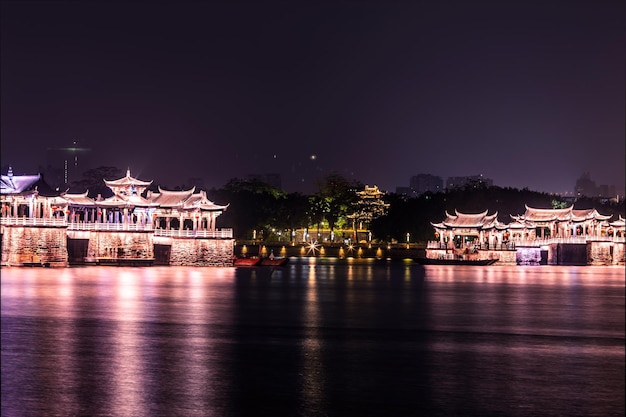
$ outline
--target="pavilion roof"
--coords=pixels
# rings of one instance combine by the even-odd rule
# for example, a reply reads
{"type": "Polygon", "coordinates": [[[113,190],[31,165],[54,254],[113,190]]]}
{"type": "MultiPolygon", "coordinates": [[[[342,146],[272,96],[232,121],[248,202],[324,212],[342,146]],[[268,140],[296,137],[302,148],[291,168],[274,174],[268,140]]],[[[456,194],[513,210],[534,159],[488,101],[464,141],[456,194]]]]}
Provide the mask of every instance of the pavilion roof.
{"type": "Polygon", "coordinates": [[[126,176],[116,180],[104,180],[105,184],[110,188],[115,189],[115,188],[131,186],[142,187],[148,187],[153,181],[143,181],[132,177],[129,169],[126,174],[126,176]]]}
{"type": "Polygon", "coordinates": [[[520,216],[510,216],[517,220],[524,220],[534,222],[548,222],[557,220],[562,221],[566,221],[571,219],[572,215],[572,211],[573,205],[567,208],[557,209],[549,209],[533,208],[525,205],[526,210],[524,214],[520,216]]]}
{"type": "Polygon", "coordinates": [[[512,229],[532,229],[536,227],[537,226],[533,223],[524,219],[517,219],[512,217],[514,216],[510,216],[513,218],[513,221],[507,225],[507,228],[512,229]]]}
{"type": "Polygon", "coordinates": [[[69,203],[67,199],[66,199],[61,195],[62,196],[57,196],[49,198],[47,201],[49,202],[50,206],[59,206],[64,207],[68,205],[69,203]]]}
{"type": "Polygon", "coordinates": [[[195,187],[193,187],[189,190],[175,191],[165,190],[159,187],[159,193],[151,193],[148,198],[151,202],[158,204],[161,207],[167,207],[171,208],[176,207],[183,207],[184,203],[192,196],[195,190],[195,187]]]}
{"type": "Polygon", "coordinates": [[[357,191],[357,196],[358,194],[360,197],[379,198],[386,193],[379,190],[378,186],[374,185],[375,186],[370,187],[366,184],[363,191],[357,191]]]}
{"type": "Polygon", "coordinates": [[[129,206],[127,200],[117,195],[115,195],[109,198],[97,201],[96,204],[98,207],[107,208],[121,208],[129,206]]]}
{"type": "Polygon", "coordinates": [[[77,194],[63,193],[61,196],[62,199],[66,200],[68,204],[73,205],[84,206],[88,206],[95,207],[96,203],[95,201],[87,196],[89,192],[83,192],[85,193],[77,194]]]}
{"type": "Polygon", "coordinates": [[[572,210],[572,220],[577,221],[591,220],[593,219],[603,221],[601,220],[606,220],[610,219],[613,215],[602,215],[594,208],[590,209],[572,210]]]}
{"type": "Polygon", "coordinates": [[[567,208],[559,209],[543,209],[533,208],[526,205],[526,210],[523,215],[511,216],[516,221],[540,222],[563,221],[582,221],[595,219],[601,221],[610,219],[612,217],[598,213],[596,209],[580,209],[576,210],[571,206],[567,208]]]}
{"type": "Polygon", "coordinates": [[[135,195],[126,196],[124,195],[115,195],[109,198],[103,200],[99,200],[95,202],[95,206],[106,208],[138,207],[156,207],[159,205],[154,202],[135,194],[135,195]]]}
{"type": "Polygon", "coordinates": [[[11,167],[9,167],[8,175],[1,175],[0,180],[0,194],[7,195],[28,195],[35,194],[47,197],[58,196],[60,193],[52,189],[45,181],[42,174],[30,175],[13,175],[11,167]]]}
{"type": "Polygon", "coordinates": [[[2,194],[20,194],[24,192],[34,190],[34,184],[42,177],[39,175],[33,175],[15,176],[10,172],[11,175],[1,175],[0,190],[2,194]]]}
{"type": "Polygon", "coordinates": [[[440,223],[431,223],[434,227],[441,228],[474,228],[487,229],[499,226],[502,224],[497,220],[497,212],[491,215],[488,215],[488,209],[481,213],[470,214],[468,213],[462,213],[456,210],[454,216],[446,211],[446,218],[440,223]]]}
{"type": "Polygon", "coordinates": [[[202,190],[198,193],[193,193],[184,203],[184,208],[189,209],[198,208],[204,211],[223,211],[227,209],[228,205],[218,205],[208,199],[206,195],[206,191],[202,190]]]}
{"type": "Polygon", "coordinates": [[[618,220],[616,220],[610,223],[611,226],[619,228],[624,228],[626,225],[624,217],[623,218],[620,214],[618,220]]]}

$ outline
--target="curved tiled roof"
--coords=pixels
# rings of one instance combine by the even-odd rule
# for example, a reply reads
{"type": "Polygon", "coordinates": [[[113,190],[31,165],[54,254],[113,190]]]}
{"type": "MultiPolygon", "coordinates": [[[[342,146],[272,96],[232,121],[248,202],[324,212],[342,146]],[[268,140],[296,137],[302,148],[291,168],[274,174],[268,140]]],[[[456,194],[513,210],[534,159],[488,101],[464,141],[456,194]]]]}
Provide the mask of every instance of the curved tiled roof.
{"type": "Polygon", "coordinates": [[[222,211],[227,209],[228,205],[224,206],[216,204],[208,199],[206,195],[206,191],[202,190],[198,193],[195,193],[188,199],[184,202],[184,208],[188,209],[199,208],[205,211],[222,211]]]}
{"type": "Polygon", "coordinates": [[[64,193],[60,196],[66,200],[68,204],[83,206],[94,206],[95,208],[96,202],[87,196],[89,192],[83,192],[85,193],[77,194],[64,193]]]}
{"type": "Polygon", "coordinates": [[[475,214],[463,213],[455,210],[455,215],[452,215],[446,211],[446,217],[441,223],[430,223],[437,228],[473,228],[488,229],[502,225],[497,219],[498,212],[488,216],[488,209],[481,213],[473,213],[475,214]]]}
{"type": "Polygon", "coordinates": [[[40,180],[41,176],[39,174],[35,175],[25,175],[21,176],[7,175],[2,175],[0,181],[0,190],[2,194],[18,194],[29,191],[34,191],[35,184],[40,180]]]}
{"type": "Polygon", "coordinates": [[[126,176],[116,180],[103,180],[108,187],[113,189],[121,187],[130,186],[148,187],[153,181],[143,181],[132,177],[130,171],[131,170],[127,170],[126,176]]]}
{"type": "Polygon", "coordinates": [[[610,219],[613,215],[602,215],[595,209],[588,209],[572,210],[572,221],[582,221],[594,219],[597,220],[606,220],[610,219]]]}
{"type": "Polygon", "coordinates": [[[193,187],[189,190],[175,191],[165,190],[159,187],[159,193],[152,193],[148,198],[149,201],[156,203],[160,206],[169,208],[180,207],[182,208],[186,200],[190,198],[193,194],[195,190],[195,187],[193,187]]]}

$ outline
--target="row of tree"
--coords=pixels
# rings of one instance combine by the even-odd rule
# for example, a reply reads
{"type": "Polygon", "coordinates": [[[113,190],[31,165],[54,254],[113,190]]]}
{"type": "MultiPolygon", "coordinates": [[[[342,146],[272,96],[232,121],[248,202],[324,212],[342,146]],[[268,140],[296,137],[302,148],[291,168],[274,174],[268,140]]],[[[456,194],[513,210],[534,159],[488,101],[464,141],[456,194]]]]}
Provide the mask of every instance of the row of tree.
{"type": "MultiPolygon", "coordinates": [[[[481,183],[471,183],[463,188],[437,193],[426,193],[414,198],[392,193],[382,196],[388,206],[387,211],[374,214],[374,206],[368,211],[368,205],[356,194],[365,188],[361,182],[348,180],[335,172],[318,181],[316,192],[311,195],[299,193],[287,193],[260,181],[233,179],[220,189],[207,190],[208,197],[219,204],[229,204],[228,210],[218,218],[218,227],[232,227],[237,239],[251,239],[255,233],[267,240],[276,240],[280,234],[291,236],[292,230],[322,226],[331,230],[342,229],[352,229],[353,223],[366,220],[375,240],[389,242],[394,240],[403,241],[408,232],[412,241],[432,241],[434,232],[431,222],[440,222],[445,216],[445,211],[452,213],[456,210],[467,213],[477,213],[489,210],[490,214],[497,212],[499,220],[505,223],[511,222],[510,215],[523,214],[526,205],[538,208],[562,208],[574,204],[577,209],[595,208],[602,214],[614,215],[615,220],[620,213],[624,217],[624,202],[585,198],[572,201],[559,196],[522,189],[495,187],[488,187],[481,183]]],[[[113,167],[101,167],[84,173],[82,180],[72,185],[74,189],[88,189],[90,197],[95,198],[99,194],[106,198],[112,193],[104,184],[102,178],[111,179],[122,177],[122,171],[113,167]]],[[[151,191],[158,191],[158,184],[153,183],[151,191]]]]}

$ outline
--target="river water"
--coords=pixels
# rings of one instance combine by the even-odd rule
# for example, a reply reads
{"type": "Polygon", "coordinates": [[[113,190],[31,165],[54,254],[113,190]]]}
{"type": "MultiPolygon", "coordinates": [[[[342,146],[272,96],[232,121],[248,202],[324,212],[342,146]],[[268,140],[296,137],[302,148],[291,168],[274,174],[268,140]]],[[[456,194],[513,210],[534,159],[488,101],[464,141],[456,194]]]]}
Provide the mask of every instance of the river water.
{"type": "Polygon", "coordinates": [[[192,267],[76,267],[61,269],[2,268],[1,275],[1,406],[2,416],[433,416],[624,416],[625,408],[625,277],[624,267],[421,266],[404,261],[292,259],[285,267],[196,268],[192,267]]]}

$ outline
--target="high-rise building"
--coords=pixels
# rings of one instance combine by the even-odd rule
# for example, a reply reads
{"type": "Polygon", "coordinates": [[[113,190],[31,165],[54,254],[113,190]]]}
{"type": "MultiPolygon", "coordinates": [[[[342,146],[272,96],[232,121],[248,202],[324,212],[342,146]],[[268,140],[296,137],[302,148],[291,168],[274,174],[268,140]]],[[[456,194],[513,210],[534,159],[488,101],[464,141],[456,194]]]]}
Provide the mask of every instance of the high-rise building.
{"type": "Polygon", "coordinates": [[[596,182],[592,180],[589,172],[584,172],[576,181],[575,187],[574,192],[575,190],[575,196],[579,197],[584,196],[591,197],[595,197],[597,194],[597,188],[595,183],[596,182]]]}
{"type": "Polygon", "coordinates": [[[483,185],[487,187],[493,186],[493,180],[488,178],[483,177],[480,173],[479,175],[469,176],[464,176],[448,177],[446,181],[446,189],[450,190],[457,188],[462,188],[469,185],[483,185]]]}
{"type": "Polygon", "coordinates": [[[435,193],[443,191],[443,180],[441,177],[429,174],[418,174],[410,178],[410,188],[413,196],[418,196],[424,193],[429,192],[435,193]]]}

